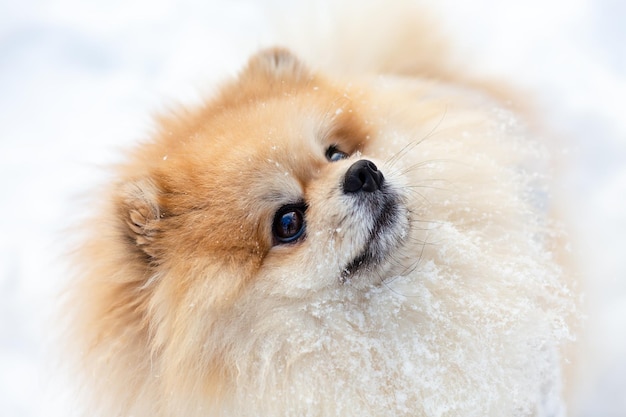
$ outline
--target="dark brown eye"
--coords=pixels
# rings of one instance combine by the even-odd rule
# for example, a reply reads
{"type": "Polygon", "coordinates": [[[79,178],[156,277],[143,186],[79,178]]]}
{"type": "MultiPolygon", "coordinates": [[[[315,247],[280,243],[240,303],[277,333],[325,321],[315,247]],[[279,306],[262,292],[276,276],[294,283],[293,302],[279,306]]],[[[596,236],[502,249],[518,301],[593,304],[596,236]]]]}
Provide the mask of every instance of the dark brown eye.
{"type": "Polygon", "coordinates": [[[348,154],[344,152],[339,150],[336,145],[332,145],[327,148],[325,155],[327,159],[331,162],[335,162],[344,159],[348,158],[348,154]]]}
{"type": "Polygon", "coordinates": [[[306,210],[306,205],[302,204],[291,204],[282,207],[276,212],[273,223],[273,234],[277,244],[291,243],[297,240],[303,236],[305,228],[305,221],[304,214],[306,210]]]}

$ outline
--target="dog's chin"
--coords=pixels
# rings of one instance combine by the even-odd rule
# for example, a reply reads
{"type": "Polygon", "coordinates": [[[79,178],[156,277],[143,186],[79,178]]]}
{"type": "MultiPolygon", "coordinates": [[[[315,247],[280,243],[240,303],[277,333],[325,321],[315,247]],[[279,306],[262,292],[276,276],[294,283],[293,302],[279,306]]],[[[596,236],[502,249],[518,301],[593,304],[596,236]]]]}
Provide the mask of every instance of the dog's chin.
{"type": "Polygon", "coordinates": [[[353,287],[363,287],[371,285],[381,284],[395,275],[400,274],[409,267],[402,267],[398,261],[400,252],[405,244],[408,234],[409,223],[407,211],[396,195],[385,195],[374,217],[374,222],[368,237],[361,251],[345,265],[340,274],[339,280],[341,284],[347,284],[353,287]]]}

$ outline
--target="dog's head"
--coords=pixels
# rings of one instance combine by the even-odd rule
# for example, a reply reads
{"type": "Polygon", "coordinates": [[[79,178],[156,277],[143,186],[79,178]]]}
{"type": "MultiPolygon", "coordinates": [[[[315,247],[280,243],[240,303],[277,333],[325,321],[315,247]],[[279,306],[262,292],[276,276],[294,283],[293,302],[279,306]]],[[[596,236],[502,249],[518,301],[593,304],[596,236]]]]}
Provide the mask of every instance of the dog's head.
{"type": "Polygon", "coordinates": [[[144,263],[147,276],[182,277],[188,287],[211,286],[214,279],[218,281],[220,298],[239,290],[251,280],[268,278],[276,291],[306,291],[334,285],[369,285],[380,278],[391,265],[385,260],[401,244],[409,223],[399,179],[383,169],[384,162],[368,156],[376,131],[362,108],[367,99],[362,92],[335,86],[306,69],[294,56],[284,50],[274,49],[256,55],[238,79],[223,89],[217,98],[195,113],[183,114],[164,122],[158,138],[135,154],[116,199],[120,227],[126,230],[124,242],[135,261],[144,263]]]}

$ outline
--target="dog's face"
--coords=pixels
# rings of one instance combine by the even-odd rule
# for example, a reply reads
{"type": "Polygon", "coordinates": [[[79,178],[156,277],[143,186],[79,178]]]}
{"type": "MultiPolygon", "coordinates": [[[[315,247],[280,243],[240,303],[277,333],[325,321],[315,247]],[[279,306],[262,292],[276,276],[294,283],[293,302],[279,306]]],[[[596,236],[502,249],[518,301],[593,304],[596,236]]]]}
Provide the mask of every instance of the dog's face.
{"type": "Polygon", "coordinates": [[[143,260],[162,275],[184,276],[187,280],[175,284],[195,292],[197,286],[212,286],[211,280],[223,280],[218,285],[221,298],[228,298],[254,280],[268,280],[269,287],[288,296],[338,285],[365,286],[384,279],[395,251],[402,246],[409,222],[400,179],[383,170],[384,161],[367,157],[376,132],[359,105],[364,98],[333,86],[312,74],[286,51],[272,50],[257,55],[237,81],[224,89],[216,101],[207,105],[200,117],[176,122],[165,122],[159,140],[138,156],[143,172],[122,189],[120,215],[125,218],[134,249],[144,254],[143,260]]]}

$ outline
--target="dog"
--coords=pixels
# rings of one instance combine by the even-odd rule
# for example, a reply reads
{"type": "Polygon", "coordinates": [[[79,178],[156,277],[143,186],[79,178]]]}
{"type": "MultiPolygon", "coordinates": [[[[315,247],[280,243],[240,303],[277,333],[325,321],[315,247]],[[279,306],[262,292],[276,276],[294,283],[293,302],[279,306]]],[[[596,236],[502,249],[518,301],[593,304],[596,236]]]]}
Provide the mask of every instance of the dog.
{"type": "MultiPolygon", "coordinates": [[[[82,226],[84,236],[74,258],[78,273],[68,292],[72,341],[77,347],[76,362],[83,375],[85,416],[494,416],[564,416],[562,365],[573,298],[558,253],[557,233],[550,215],[546,149],[531,125],[493,88],[457,75],[425,50],[428,30],[419,29],[422,36],[403,37],[403,43],[395,43],[395,56],[358,71],[322,71],[284,47],[267,48],[253,55],[241,72],[201,105],[161,116],[154,137],[136,146],[113,171],[114,179],[100,190],[92,218],[82,226]]],[[[390,53],[382,47],[371,58],[390,53]]]]}

